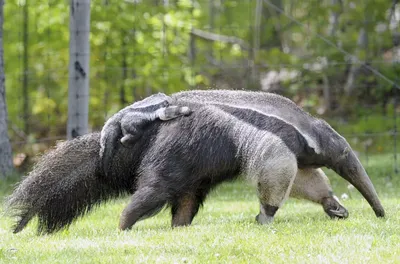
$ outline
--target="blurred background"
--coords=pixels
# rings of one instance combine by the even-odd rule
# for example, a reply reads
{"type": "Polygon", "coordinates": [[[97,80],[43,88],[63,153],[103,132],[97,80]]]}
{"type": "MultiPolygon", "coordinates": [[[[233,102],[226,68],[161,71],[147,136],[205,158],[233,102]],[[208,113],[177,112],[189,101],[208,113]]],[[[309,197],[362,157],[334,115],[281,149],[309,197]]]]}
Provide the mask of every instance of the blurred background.
{"type": "MultiPolygon", "coordinates": [[[[156,92],[171,93],[191,89],[240,89],[273,92],[289,97],[308,111],[325,119],[349,141],[368,167],[368,155],[385,154],[397,173],[397,128],[399,124],[397,100],[400,86],[400,5],[397,0],[223,0],[92,0],[90,11],[90,54],[89,131],[100,130],[106,119],[123,107],[156,92]]],[[[35,156],[66,137],[68,110],[69,24],[70,11],[69,2],[64,0],[15,0],[4,3],[3,38],[8,116],[8,128],[14,156],[14,165],[22,171],[30,165],[35,156]]]]}

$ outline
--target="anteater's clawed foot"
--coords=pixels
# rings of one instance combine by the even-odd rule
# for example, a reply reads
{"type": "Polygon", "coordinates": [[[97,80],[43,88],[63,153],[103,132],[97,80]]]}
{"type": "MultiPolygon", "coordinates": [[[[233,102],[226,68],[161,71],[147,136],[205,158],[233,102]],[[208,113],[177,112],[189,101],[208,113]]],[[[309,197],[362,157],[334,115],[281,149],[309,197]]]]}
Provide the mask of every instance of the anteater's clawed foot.
{"type": "Polygon", "coordinates": [[[333,196],[334,197],[328,197],[323,199],[322,204],[325,212],[332,218],[344,219],[348,217],[349,215],[348,211],[339,201],[337,197],[333,196]]]}

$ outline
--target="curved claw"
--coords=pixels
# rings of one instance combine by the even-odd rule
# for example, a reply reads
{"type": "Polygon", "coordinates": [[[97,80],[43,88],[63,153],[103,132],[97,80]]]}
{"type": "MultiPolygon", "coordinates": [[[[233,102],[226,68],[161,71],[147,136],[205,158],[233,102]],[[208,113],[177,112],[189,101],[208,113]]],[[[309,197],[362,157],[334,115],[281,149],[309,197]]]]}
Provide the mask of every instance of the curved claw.
{"type": "Polygon", "coordinates": [[[344,219],[348,217],[349,215],[348,211],[339,201],[337,197],[333,196],[333,197],[324,198],[322,202],[323,207],[325,212],[326,212],[329,217],[334,218],[344,219]]]}

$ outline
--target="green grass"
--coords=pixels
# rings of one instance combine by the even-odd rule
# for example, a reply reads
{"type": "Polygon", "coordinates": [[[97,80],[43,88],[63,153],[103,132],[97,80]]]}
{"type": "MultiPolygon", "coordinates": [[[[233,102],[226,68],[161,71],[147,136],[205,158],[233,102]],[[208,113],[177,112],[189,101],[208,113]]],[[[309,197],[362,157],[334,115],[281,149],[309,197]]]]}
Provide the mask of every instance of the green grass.
{"type": "MultiPolygon", "coordinates": [[[[68,230],[51,235],[37,236],[35,232],[36,222],[31,223],[24,231],[16,235],[9,232],[13,221],[4,217],[0,217],[0,263],[400,263],[400,204],[399,191],[400,175],[393,175],[391,155],[370,158],[367,169],[373,179],[388,215],[385,219],[377,219],[368,205],[354,189],[351,193],[351,198],[343,202],[351,214],[348,220],[330,220],[319,205],[290,199],[278,213],[274,223],[268,226],[261,226],[256,223],[254,218],[258,211],[258,204],[254,188],[240,181],[223,185],[210,196],[190,227],[171,229],[169,211],[164,211],[154,217],[138,223],[131,231],[122,232],[117,229],[120,213],[128,199],[123,199],[109,203],[73,224],[68,230]]],[[[335,192],[339,196],[344,192],[349,193],[346,183],[330,173],[335,192]]],[[[0,187],[4,195],[9,188],[0,187]]]]}

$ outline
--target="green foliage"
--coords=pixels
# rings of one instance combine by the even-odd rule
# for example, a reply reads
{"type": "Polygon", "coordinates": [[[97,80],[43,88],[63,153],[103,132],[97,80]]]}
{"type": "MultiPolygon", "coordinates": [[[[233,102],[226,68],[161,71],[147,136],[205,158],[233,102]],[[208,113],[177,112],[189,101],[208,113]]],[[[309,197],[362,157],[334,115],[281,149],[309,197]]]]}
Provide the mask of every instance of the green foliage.
{"type": "MultiPolygon", "coordinates": [[[[90,105],[90,121],[93,128],[103,125],[105,117],[115,112],[128,103],[157,91],[164,91],[170,93],[203,83],[207,83],[207,79],[198,73],[187,57],[191,27],[197,25],[196,19],[201,15],[201,11],[188,1],[177,1],[166,7],[145,2],[136,2],[123,1],[111,3],[97,0],[92,2],[91,18],[90,105]],[[124,94],[123,101],[120,93],[124,94]]],[[[22,130],[25,117],[21,117],[22,109],[22,57],[25,48],[28,53],[28,67],[29,112],[31,116],[26,118],[35,126],[34,132],[38,133],[41,127],[64,127],[67,119],[69,45],[68,41],[69,31],[68,27],[69,15],[68,5],[62,1],[43,2],[39,1],[29,1],[28,32],[23,32],[23,10],[25,2],[7,2],[5,9],[6,18],[4,27],[6,39],[5,43],[6,81],[10,121],[22,130]],[[23,34],[28,34],[28,45],[23,44],[23,34]]],[[[49,129],[47,136],[59,135],[60,129],[49,129]]]]}
{"type": "MultiPolygon", "coordinates": [[[[336,48],[322,40],[320,36],[327,38],[336,45],[364,60],[370,61],[371,65],[396,82],[399,71],[398,67],[390,63],[391,58],[384,58],[384,53],[393,47],[392,33],[388,26],[388,11],[392,3],[384,0],[368,1],[337,1],[343,4],[332,5],[332,0],[319,0],[300,1],[278,0],[269,1],[304,25],[299,25],[264,2],[261,17],[260,28],[255,27],[256,1],[169,0],[167,7],[162,0],[120,1],[91,0],[90,69],[90,124],[93,130],[99,129],[106,118],[124,106],[151,93],[162,91],[169,93],[192,88],[206,88],[221,84],[233,88],[259,88],[258,80],[252,80],[257,74],[272,70],[288,69],[298,71],[298,77],[282,83],[284,95],[305,97],[307,107],[315,108],[320,102],[322,76],[326,75],[338,102],[342,102],[343,88],[349,68],[349,58],[336,48]],[[237,43],[205,40],[190,34],[192,28],[236,38],[247,44],[248,50],[237,43]],[[328,35],[330,16],[332,12],[339,12],[339,24],[334,35],[328,35]],[[362,28],[368,31],[368,46],[365,50],[356,45],[362,28]],[[261,39],[259,50],[252,50],[257,36],[261,39]]],[[[12,130],[12,140],[19,139],[15,130],[24,130],[24,122],[28,121],[32,127],[33,137],[64,135],[67,116],[69,45],[69,3],[60,0],[42,1],[27,1],[8,1],[5,5],[4,41],[8,108],[12,130]],[[28,117],[23,116],[23,74],[28,75],[28,117]],[[28,4],[28,32],[23,31],[25,4],[28,4]],[[25,49],[28,54],[28,69],[24,74],[23,57],[25,49]],[[28,34],[28,42],[24,43],[24,34],[28,34]]],[[[387,97],[393,87],[383,79],[370,74],[357,76],[355,94],[360,101],[366,101],[377,104],[387,97]],[[366,89],[366,84],[373,88],[366,89]]]]}

